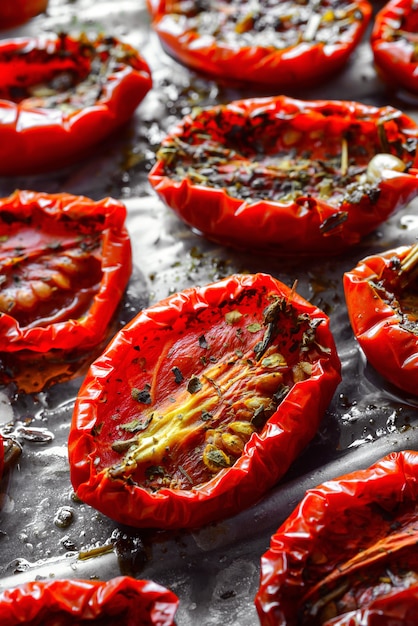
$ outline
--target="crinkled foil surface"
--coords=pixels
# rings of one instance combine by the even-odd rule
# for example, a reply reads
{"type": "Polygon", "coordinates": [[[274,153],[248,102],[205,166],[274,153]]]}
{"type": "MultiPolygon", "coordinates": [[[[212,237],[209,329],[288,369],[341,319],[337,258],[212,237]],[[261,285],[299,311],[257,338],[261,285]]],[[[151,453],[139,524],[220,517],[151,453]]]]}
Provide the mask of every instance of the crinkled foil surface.
{"type": "MultiPolygon", "coordinates": [[[[258,586],[260,557],[267,548],[272,534],[309,488],[348,471],[364,467],[392,450],[417,448],[418,399],[404,396],[385,383],[367,364],[358,347],[349,325],[342,287],[342,275],[367,254],[414,241],[418,230],[417,203],[411,203],[350,252],[332,259],[272,258],[235,252],[208,242],[193,232],[156,198],[146,178],[162,136],[194,106],[204,106],[259,94],[234,91],[201,78],[175,62],[164,52],[151,28],[144,0],[50,0],[49,11],[22,27],[0,33],[2,37],[39,33],[45,30],[99,30],[124,39],[139,49],[152,70],[154,86],[138,109],[131,123],[97,150],[97,154],[67,170],[35,177],[0,179],[0,194],[5,197],[17,188],[55,193],[64,191],[97,199],[110,195],[123,200],[128,208],[128,225],[133,244],[135,269],[118,319],[121,326],[141,308],[185,287],[207,283],[237,271],[269,272],[290,286],[297,280],[298,292],[328,313],[342,363],[343,378],[316,437],[280,483],[260,503],[236,516],[193,532],[139,531],[122,527],[74,499],[70,482],[66,445],[74,402],[82,378],[54,386],[39,394],[16,394],[12,388],[0,388],[0,427],[15,434],[24,448],[18,464],[2,483],[0,519],[0,589],[39,577],[93,577],[107,579],[122,573],[153,580],[172,589],[181,598],[177,618],[178,626],[196,625],[253,626],[259,622],[252,602],[258,586]]],[[[350,99],[380,106],[391,104],[416,118],[418,102],[412,96],[386,89],[375,74],[367,35],[343,72],[323,86],[307,91],[302,86],[291,95],[306,99],[350,99]]]]}

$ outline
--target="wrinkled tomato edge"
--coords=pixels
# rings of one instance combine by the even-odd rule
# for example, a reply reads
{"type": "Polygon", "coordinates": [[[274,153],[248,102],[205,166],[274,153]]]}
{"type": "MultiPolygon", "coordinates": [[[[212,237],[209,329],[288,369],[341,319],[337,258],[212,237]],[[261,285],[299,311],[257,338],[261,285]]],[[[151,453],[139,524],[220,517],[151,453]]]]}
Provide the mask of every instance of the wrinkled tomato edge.
{"type": "Polygon", "coordinates": [[[179,602],[177,596],[171,591],[152,581],[139,580],[126,576],[120,576],[105,582],[85,580],[60,580],[34,581],[0,592],[0,619],[2,626],[17,626],[23,623],[29,625],[42,623],[42,619],[54,616],[65,624],[73,624],[75,619],[95,622],[99,619],[112,618],[119,619],[121,624],[128,623],[142,623],[157,626],[175,626],[174,618],[179,602]]]}
{"type": "Polygon", "coordinates": [[[92,217],[97,219],[102,235],[101,265],[102,277],[98,291],[95,295],[88,311],[83,317],[40,326],[20,327],[16,319],[6,313],[0,314],[0,351],[11,352],[29,350],[40,353],[52,350],[70,351],[76,349],[86,350],[97,345],[104,339],[106,332],[130,278],[132,269],[132,254],[130,238],[125,226],[126,208],[122,202],[109,198],[98,201],[94,201],[88,198],[65,193],[51,194],[28,191],[16,191],[11,196],[0,200],[0,211],[18,214],[24,212],[30,215],[33,206],[43,212],[56,218],[76,222],[83,217],[92,217]]]}
{"type": "Polygon", "coordinates": [[[411,248],[410,246],[403,246],[396,249],[389,250],[382,254],[369,256],[359,262],[357,266],[344,274],[343,282],[348,313],[353,332],[368,361],[382,377],[397,387],[413,395],[417,395],[418,351],[418,336],[400,325],[400,318],[396,311],[379,294],[373,286],[379,282],[383,272],[392,262],[396,257],[400,261],[407,255],[411,248]]]}
{"type": "MultiPolygon", "coordinates": [[[[301,601],[308,588],[304,581],[307,575],[309,559],[319,537],[327,536],[327,520],[338,518],[340,512],[352,507],[385,502],[393,505],[399,502],[416,501],[418,494],[418,452],[409,450],[390,454],[366,469],[361,469],[322,484],[313,489],[308,490],[305,496],[291,514],[280,526],[271,538],[270,547],[261,558],[260,585],[254,600],[261,626],[296,626],[301,601]]],[[[349,537],[350,528],[345,529],[349,537]]]]}
{"type": "Polygon", "coordinates": [[[198,527],[234,514],[254,503],[282,477],[293,461],[314,436],[341,378],[339,359],[326,315],[276,279],[266,274],[234,275],[218,282],[197,288],[191,288],[170,297],[151,308],[144,310],[116,335],[103,354],[91,366],[78,395],[75,406],[68,444],[72,484],[79,498],[116,521],[136,527],[181,528],[198,527]],[[268,421],[260,434],[254,433],[246,445],[243,454],[232,467],[221,470],[213,479],[199,487],[186,490],[163,488],[154,492],[125,480],[112,478],[102,471],[96,472],[95,459],[100,452],[93,426],[100,423],[100,399],[103,393],[107,403],[118,401],[118,398],[109,398],[106,392],[106,379],[119,369],[119,363],[138,358],[138,353],[132,346],[138,345],[139,337],[149,337],[170,326],[173,316],[186,316],[205,308],[216,310],[222,302],[234,302],[244,291],[265,288],[270,292],[289,299],[298,311],[310,315],[313,320],[322,320],[317,327],[317,341],[324,349],[323,356],[315,363],[311,377],[295,384],[268,421]]]}

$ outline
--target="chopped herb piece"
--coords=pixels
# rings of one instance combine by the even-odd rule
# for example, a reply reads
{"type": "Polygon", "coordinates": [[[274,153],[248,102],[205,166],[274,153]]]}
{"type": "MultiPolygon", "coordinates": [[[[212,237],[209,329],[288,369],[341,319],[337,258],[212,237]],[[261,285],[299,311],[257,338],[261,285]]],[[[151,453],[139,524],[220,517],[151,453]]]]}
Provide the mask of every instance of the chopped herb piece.
{"type": "Polygon", "coordinates": [[[173,372],[176,384],[180,384],[184,379],[183,375],[181,371],[178,367],[173,367],[172,369],[172,373],[173,372]]]}
{"type": "Polygon", "coordinates": [[[140,390],[136,388],[133,388],[131,392],[132,397],[140,403],[147,404],[151,404],[152,400],[150,393],[150,388],[151,388],[149,384],[146,384],[143,390],[140,390]]]}
{"type": "Polygon", "coordinates": [[[193,376],[189,381],[187,386],[187,390],[190,394],[194,394],[201,390],[202,386],[201,382],[197,376],[193,376]]]}

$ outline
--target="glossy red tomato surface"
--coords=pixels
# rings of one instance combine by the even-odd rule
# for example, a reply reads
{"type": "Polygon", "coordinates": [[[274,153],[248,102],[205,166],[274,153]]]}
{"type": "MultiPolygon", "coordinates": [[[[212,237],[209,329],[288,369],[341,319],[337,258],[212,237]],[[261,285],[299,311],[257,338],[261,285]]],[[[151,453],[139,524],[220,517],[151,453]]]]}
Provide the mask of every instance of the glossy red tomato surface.
{"type": "Polygon", "coordinates": [[[180,292],[143,311],[118,333],[103,353],[91,366],[77,397],[69,439],[69,454],[72,484],[79,498],[118,522],[140,527],[175,528],[197,527],[236,513],[257,500],[283,476],[289,466],[315,434],[340,379],[340,364],[326,315],[279,281],[266,274],[234,275],[218,282],[180,292]]]}
{"type": "Polygon", "coordinates": [[[371,36],[371,44],[375,65],[380,76],[387,84],[389,89],[402,89],[414,93],[418,93],[418,61],[417,44],[418,14],[415,4],[412,0],[391,0],[383,6],[376,16],[371,36]]]}
{"type": "Polygon", "coordinates": [[[262,555],[260,585],[255,601],[262,626],[414,626],[417,617],[418,559],[416,540],[418,528],[417,488],[418,482],[418,454],[415,450],[390,454],[367,469],[361,469],[322,484],[308,491],[302,501],[271,538],[270,548],[262,555]]]}
{"type": "Polygon", "coordinates": [[[417,144],[418,128],[414,120],[392,107],[375,107],[348,101],[304,101],[281,96],[273,98],[253,98],[199,110],[183,118],[163,141],[149,179],[160,198],[191,227],[211,240],[235,247],[267,254],[338,254],[375,229],[395,211],[404,206],[418,194],[417,161],[417,144]]]}
{"type": "Polygon", "coordinates": [[[281,90],[316,85],[341,70],[360,41],[368,25],[372,11],[371,4],[365,0],[347,1],[321,0],[314,5],[306,0],[276,2],[272,0],[262,0],[255,5],[248,1],[226,0],[189,1],[185,0],[147,0],[153,26],[167,52],[192,69],[228,84],[241,83],[246,85],[267,86],[274,94],[281,90]]]}
{"type": "Polygon", "coordinates": [[[130,238],[125,226],[126,206],[119,201],[108,198],[98,201],[65,193],[55,194],[27,191],[17,191],[10,196],[0,200],[0,235],[2,243],[0,251],[1,282],[0,297],[0,352],[11,353],[26,350],[36,353],[67,351],[78,348],[86,350],[102,341],[130,277],[132,266],[130,238]]]}
{"type": "Polygon", "coordinates": [[[54,170],[72,164],[78,159],[85,158],[98,143],[127,122],[152,86],[152,81],[149,67],[138,51],[118,39],[101,35],[91,38],[84,34],[73,36],[64,33],[57,35],[51,34],[0,40],[0,71],[2,78],[0,90],[0,175],[23,175],[54,170]]]}
{"type": "Polygon", "coordinates": [[[86,626],[113,626],[117,623],[121,626],[175,626],[174,618],[178,603],[177,597],[169,590],[151,581],[139,580],[126,576],[120,576],[105,582],[96,580],[49,580],[33,581],[17,587],[5,590],[0,593],[0,619],[3,626],[86,626]]]}
{"type": "Polygon", "coordinates": [[[416,246],[411,245],[389,250],[381,254],[371,255],[363,259],[351,270],[344,274],[344,285],[346,300],[350,321],[357,340],[369,362],[384,378],[404,391],[416,395],[418,391],[417,387],[418,367],[418,293],[415,269],[416,265],[416,246]]]}

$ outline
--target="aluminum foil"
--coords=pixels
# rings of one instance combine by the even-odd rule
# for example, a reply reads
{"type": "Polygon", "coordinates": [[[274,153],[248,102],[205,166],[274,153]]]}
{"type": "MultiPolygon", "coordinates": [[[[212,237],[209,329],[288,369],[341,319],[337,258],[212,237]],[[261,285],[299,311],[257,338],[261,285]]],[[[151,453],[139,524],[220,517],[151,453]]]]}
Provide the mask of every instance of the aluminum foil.
{"type": "MultiPolygon", "coordinates": [[[[252,626],[258,623],[253,601],[258,586],[260,557],[267,548],[272,534],[310,487],[341,474],[367,465],[393,450],[418,449],[418,401],[392,388],[368,365],[355,340],[348,319],[342,287],[342,275],[367,254],[413,242],[418,234],[417,202],[400,211],[354,249],[337,258],[272,258],[245,254],[210,243],[192,231],[156,198],[146,179],[161,139],[176,122],[193,108],[261,94],[249,91],[236,91],[198,76],[169,57],[152,31],[144,0],[50,0],[48,12],[20,28],[0,33],[1,37],[37,34],[45,30],[99,30],[124,39],[139,49],[152,69],[154,86],[126,128],[100,145],[97,154],[65,170],[35,177],[0,179],[0,195],[6,196],[17,188],[51,192],[64,191],[97,199],[110,195],[124,201],[128,209],[128,228],[132,238],[135,269],[117,320],[121,327],[142,308],[186,287],[202,285],[238,271],[269,272],[290,286],[297,280],[298,292],[328,313],[342,363],[343,379],[313,441],[275,488],[256,505],[234,517],[193,532],[140,531],[122,527],[75,499],[70,482],[66,445],[74,401],[83,376],[36,394],[19,394],[12,386],[0,388],[0,429],[16,437],[23,447],[19,462],[0,484],[0,589],[36,578],[64,577],[107,579],[122,573],[153,580],[172,589],[180,597],[177,625],[252,626]]],[[[390,104],[417,118],[417,101],[413,96],[388,90],[376,76],[367,34],[344,71],[323,86],[305,91],[302,84],[290,95],[306,99],[350,99],[380,106],[390,104]]]]}

